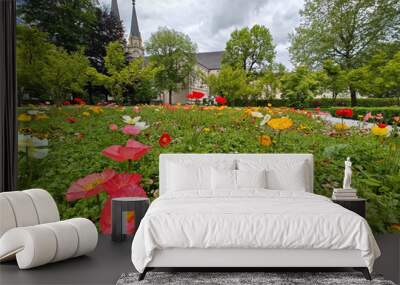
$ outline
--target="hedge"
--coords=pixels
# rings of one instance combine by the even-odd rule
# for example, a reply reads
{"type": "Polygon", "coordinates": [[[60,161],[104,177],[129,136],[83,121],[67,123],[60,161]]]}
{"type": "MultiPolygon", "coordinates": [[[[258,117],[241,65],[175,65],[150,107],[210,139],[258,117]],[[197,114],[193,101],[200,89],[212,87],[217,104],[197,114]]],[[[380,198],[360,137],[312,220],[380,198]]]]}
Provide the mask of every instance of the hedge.
{"type": "MultiPolygon", "coordinates": [[[[304,102],[302,108],[331,107],[351,107],[351,102],[350,98],[341,99],[337,99],[334,101],[330,98],[320,98],[304,102]]],[[[231,105],[238,106],[265,106],[269,103],[276,107],[288,106],[291,107],[291,103],[289,101],[281,99],[273,99],[257,100],[255,99],[251,100],[241,99],[237,99],[230,102],[231,105]]],[[[357,107],[381,107],[400,106],[400,98],[361,98],[357,100],[357,107]]],[[[292,107],[298,107],[297,105],[292,107]]]]}
{"type": "MultiPolygon", "coordinates": [[[[392,117],[395,116],[400,116],[400,106],[398,107],[357,107],[351,108],[353,111],[353,119],[359,120],[359,115],[363,117],[366,113],[371,112],[372,115],[376,115],[376,114],[380,113],[384,114],[385,122],[391,124],[393,123],[392,117]]],[[[323,108],[322,110],[330,112],[333,116],[335,116],[336,110],[341,108],[336,107],[332,107],[330,108],[323,108]]]]}

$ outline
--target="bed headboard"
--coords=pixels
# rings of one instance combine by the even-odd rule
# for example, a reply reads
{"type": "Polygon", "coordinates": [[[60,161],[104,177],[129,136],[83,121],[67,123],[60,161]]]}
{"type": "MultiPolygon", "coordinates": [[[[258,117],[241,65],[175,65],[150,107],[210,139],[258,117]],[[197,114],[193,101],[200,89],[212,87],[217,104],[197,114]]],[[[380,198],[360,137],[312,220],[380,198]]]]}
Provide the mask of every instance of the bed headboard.
{"type": "Polygon", "coordinates": [[[307,168],[308,170],[306,174],[308,182],[307,192],[313,192],[314,169],[313,156],[312,154],[222,154],[218,153],[202,154],[175,153],[173,154],[161,154],[159,158],[159,187],[160,195],[165,194],[167,190],[166,184],[167,186],[168,177],[167,173],[168,167],[168,162],[183,163],[187,163],[189,162],[195,164],[197,163],[202,164],[206,163],[213,164],[219,161],[230,161],[234,162],[238,159],[265,159],[273,161],[288,161],[299,162],[304,161],[308,167],[307,168]]]}

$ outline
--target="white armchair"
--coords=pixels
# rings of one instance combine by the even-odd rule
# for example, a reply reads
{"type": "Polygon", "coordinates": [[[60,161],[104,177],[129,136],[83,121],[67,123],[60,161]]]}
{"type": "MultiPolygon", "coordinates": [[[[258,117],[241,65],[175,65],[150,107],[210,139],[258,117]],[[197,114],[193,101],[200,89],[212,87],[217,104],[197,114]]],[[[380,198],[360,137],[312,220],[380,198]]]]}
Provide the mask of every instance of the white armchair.
{"type": "Polygon", "coordinates": [[[18,265],[20,269],[26,269],[83,255],[95,249],[98,241],[98,235],[96,227],[90,220],[82,218],[77,218],[61,221],[55,201],[47,191],[40,189],[31,189],[31,190],[8,192],[0,193],[0,262],[16,258],[18,265]]]}

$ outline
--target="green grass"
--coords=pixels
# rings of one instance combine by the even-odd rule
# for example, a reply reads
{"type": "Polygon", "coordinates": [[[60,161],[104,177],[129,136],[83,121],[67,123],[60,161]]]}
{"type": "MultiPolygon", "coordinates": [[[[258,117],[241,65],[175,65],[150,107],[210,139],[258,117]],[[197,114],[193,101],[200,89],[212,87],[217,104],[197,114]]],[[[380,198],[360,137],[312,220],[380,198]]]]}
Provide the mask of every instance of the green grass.
{"type": "MultiPolygon", "coordinates": [[[[329,125],[301,114],[284,109],[273,109],[273,117],[288,116],[295,122],[291,129],[281,132],[280,136],[268,126],[260,127],[259,120],[245,114],[244,109],[236,108],[229,108],[222,110],[181,109],[175,110],[154,106],[141,106],[140,114],[134,113],[131,107],[121,108],[103,108],[104,112],[99,114],[88,111],[88,106],[79,107],[69,106],[60,108],[50,107],[46,110],[49,120],[20,123],[20,129],[35,136],[48,137],[50,150],[48,156],[40,160],[31,159],[31,168],[27,166],[24,154],[20,153],[19,174],[19,189],[40,187],[48,190],[56,200],[63,218],[82,216],[98,221],[101,203],[105,198],[105,194],[100,195],[99,201],[95,198],[68,203],[64,196],[70,184],[77,179],[94,172],[100,172],[108,166],[123,173],[127,168],[127,164],[117,163],[101,155],[100,151],[113,144],[125,144],[129,137],[119,132],[111,132],[108,127],[111,123],[117,124],[120,128],[124,126],[122,115],[139,116],[151,126],[134,139],[153,147],[151,152],[134,164],[135,171],[143,175],[142,185],[150,197],[154,196],[158,187],[158,158],[160,153],[299,153],[313,153],[315,158],[315,193],[330,196],[332,189],[342,184],[344,158],[351,156],[353,163],[353,186],[358,189],[360,196],[368,199],[367,218],[374,231],[385,232],[390,230],[391,225],[400,223],[400,138],[392,136],[383,140],[367,133],[354,129],[341,133],[334,132],[329,125]],[[159,147],[158,140],[163,132],[167,132],[173,139],[172,143],[165,148],[159,147]],[[271,135],[275,143],[267,148],[260,145],[258,137],[263,134],[271,135]],[[71,124],[65,120],[69,117],[76,117],[78,122],[71,124]],[[91,112],[89,117],[82,116],[84,111],[91,112]]],[[[259,110],[266,114],[266,109],[259,110]]],[[[22,108],[20,113],[28,109],[22,108]]]]}

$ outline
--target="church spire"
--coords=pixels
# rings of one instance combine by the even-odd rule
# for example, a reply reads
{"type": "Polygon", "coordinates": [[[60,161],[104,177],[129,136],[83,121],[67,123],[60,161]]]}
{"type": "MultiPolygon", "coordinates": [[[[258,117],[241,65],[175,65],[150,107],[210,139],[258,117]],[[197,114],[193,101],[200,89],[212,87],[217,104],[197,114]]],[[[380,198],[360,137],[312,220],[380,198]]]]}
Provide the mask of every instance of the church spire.
{"type": "Polygon", "coordinates": [[[130,59],[132,59],[145,56],[144,55],[144,51],[141,37],[139,29],[138,21],[137,17],[135,4],[136,0],[132,0],[133,7],[132,8],[131,27],[129,36],[128,40],[127,51],[129,60],[130,59]]]}
{"type": "Polygon", "coordinates": [[[132,1],[133,6],[132,9],[132,14],[131,23],[130,36],[135,37],[141,38],[141,34],[140,36],[138,21],[136,13],[135,2],[137,1],[133,0],[132,1]]]}
{"type": "Polygon", "coordinates": [[[119,10],[118,5],[118,1],[116,0],[112,0],[111,7],[111,14],[116,18],[119,20],[120,20],[119,10]]]}

